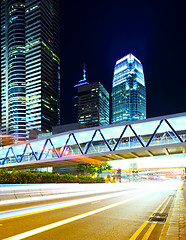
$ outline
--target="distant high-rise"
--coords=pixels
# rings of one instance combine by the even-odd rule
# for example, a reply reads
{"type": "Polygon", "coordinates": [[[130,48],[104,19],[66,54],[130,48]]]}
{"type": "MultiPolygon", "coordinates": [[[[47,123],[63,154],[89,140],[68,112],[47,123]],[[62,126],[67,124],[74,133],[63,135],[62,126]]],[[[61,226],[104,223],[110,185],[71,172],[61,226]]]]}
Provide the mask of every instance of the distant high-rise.
{"type": "Polygon", "coordinates": [[[115,65],[114,71],[112,91],[112,118],[111,123],[117,123],[136,120],[142,119],[146,119],[146,90],[144,78],[143,68],[141,63],[136,57],[130,54],[117,61],[115,65]]]}
{"type": "Polygon", "coordinates": [[[77,84],[74,86],[74,118],[77,122],[78,120],[78,87],[80,86],[89,84],[86,78],[86,74],[85,65],[84,63],[83,72],[83,79],[79,80],[77,84]]]}
{"type": "Polygon", "coordinates": [[[24,139],[29,131],[35,129],[46,132],[51,131],[52,126],[59,124],[59,108],[60,64],[58,54],[58,0],[5,0],[1,2],[1,99],[2,121],[2,131],[15,135],[19,140],[24,139]]]}
{"type": "Polygon", "coordinates": [[[89,84],[85,84],[78,86],[78,121],[80,128],[91,127],[102,125],[106,125],[109,124],[109,94],[107,91],[100,82],[97,82],[89,84]]]}

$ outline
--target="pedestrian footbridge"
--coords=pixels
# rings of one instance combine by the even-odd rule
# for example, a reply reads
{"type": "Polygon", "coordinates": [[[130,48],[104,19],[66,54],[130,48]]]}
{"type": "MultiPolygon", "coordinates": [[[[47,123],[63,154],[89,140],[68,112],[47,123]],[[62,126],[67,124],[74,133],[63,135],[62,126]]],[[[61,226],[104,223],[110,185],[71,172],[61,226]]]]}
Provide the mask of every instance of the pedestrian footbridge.
{"type": "MultiPolygon", "coordinates": [[[[186,150],[186,113],[180,113],[182,114],[177,114],[153,118],[148,119],[96,127],[92,128],[80,129],[61,133],[43,138],[2,147],[0,149],[0,168],[13,169],[28,169],[54,166],[67,165],[78,163],[99,163],[103,161],[136,158],[180,154],[185,154],[186,150]]],[[[186,160],[184,167],[186,167],[186,160]]]]}

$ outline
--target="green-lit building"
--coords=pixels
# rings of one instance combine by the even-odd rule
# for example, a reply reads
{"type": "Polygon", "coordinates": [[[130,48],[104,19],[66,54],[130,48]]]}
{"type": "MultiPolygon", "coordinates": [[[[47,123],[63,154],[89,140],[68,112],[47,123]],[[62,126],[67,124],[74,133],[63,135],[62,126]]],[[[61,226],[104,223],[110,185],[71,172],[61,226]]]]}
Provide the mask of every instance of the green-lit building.
{"type": "Polygon", "coordinates": [[[14,134],[18,140],[25,139],[29,131],[34,129],[46,132],[51,131],[53,126],[59,124],[59,108],[60,64],[58,54],[58,0],[5,0],[1,2],[1,101],[2,123],[2,131],[10,134],[14,134]]]}
{"type": "Polygon", "coordinates": [[[144,77],[143,68],[141,63],[136,57],[130,54],[117,61],[115,65],[114,71],[112,91],[112,116],[111,123],[118,123],[143,119],[147,118],[146,117],[146,90],[144,77]]]}

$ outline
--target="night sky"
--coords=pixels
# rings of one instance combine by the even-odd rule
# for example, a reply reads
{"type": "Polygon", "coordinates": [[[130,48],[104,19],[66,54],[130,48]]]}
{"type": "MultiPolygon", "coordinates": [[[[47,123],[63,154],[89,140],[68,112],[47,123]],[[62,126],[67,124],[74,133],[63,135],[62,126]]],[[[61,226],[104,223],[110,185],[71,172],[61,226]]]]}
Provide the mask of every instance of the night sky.
{"type": "Polygon", "coordinates": [[[184,1],[149,1],[115,0],[111,1],[99,0],[74,0],[70,1],[60,1],[60,47],[61,69],[61,122],[62,124],[75,122],[73,107],[74,86],[82,77],[83,64],[85,63],[89,83],[100,81],[111,94],[113,73],[115,62],[129,53],[131,53],[139,59],[143,66],[145,78],[147,98],[147,118],[164,115],[177,113],[186,112],[186,63],[185,59],[186,51],[186,31],[185,10],[184,1]]]}

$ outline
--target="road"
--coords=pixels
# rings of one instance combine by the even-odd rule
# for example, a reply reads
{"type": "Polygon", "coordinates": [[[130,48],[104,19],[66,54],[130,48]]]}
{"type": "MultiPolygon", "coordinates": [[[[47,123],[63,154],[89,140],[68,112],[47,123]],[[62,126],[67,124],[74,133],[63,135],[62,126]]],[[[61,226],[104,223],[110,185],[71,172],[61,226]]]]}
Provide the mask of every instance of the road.
{"type": "Polygon", "coordinates": [[[42,239],[47,240],[99,240],[121,240],[136,240],[143,239],[156,240],[160,239],[160,235],[164,225],[164,221],[168,215],[172,203],[177,189],[177,183],[169,182],[155,182],[151,183],[137,183],[129,185],[121,184],[107,184],[106,191],[103,184],[102,190],[89,192],[87,190],[68,195],[68,194],[62,196],[55,199],[47,199],[47,195],[42,201],[40,196],[37,200],[24,201],[24,199],[16,203],[0,205],[0,239],[6,239],[16,240],[21,239],[38,240],[42,239]],[[151,220],[154,213],[162,214],[151,220]]]}

